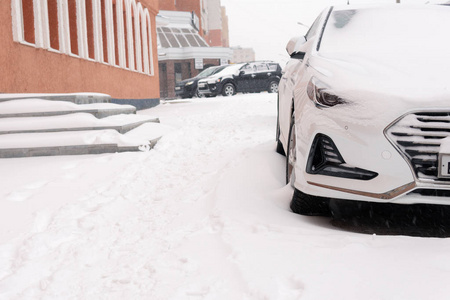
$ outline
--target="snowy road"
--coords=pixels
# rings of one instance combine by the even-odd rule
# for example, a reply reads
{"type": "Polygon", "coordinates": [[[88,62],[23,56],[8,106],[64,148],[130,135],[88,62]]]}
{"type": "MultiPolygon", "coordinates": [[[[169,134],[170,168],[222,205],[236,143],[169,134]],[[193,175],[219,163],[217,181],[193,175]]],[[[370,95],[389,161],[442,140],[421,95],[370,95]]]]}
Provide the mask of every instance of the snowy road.
{"type": "Polygon", "coordinates": [[[331,226],[329,219],[299,216],[290,212],[289,205],[292,189],[284,184],[284,158],[275,153],[276,94],[238,95],[230,98],[198,99],[188,102],[171,102],[143,112],[158,116],[168,130],[153,151],[143,153],[127,153],[83,156],[4,159],[0,163],[0,299],[284,299],[447,299],[450,292],[450,240],[444,239],[370,235],[347,232],[331,226]]]}

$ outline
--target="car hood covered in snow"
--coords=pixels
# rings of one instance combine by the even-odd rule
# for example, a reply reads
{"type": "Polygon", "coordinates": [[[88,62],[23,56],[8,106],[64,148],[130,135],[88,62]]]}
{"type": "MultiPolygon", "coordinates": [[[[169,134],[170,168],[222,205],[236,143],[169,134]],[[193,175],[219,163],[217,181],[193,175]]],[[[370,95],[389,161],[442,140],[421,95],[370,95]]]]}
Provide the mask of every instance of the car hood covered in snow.
{"type": "Polygon", "coordinates": [[[404,99],[410,101],[445,101],[447,106],[450,93],[450,85],[448,77],[450,70],[450,40],[446,37],[450,36],[450,7],[436,6],[421,6],[393,5],[392,6],[357,9],[337,9],[332,12],[321,42],[319,50],[316,54],[309,57],[309,65],[316,70],[332,89],[350,98],[356,98],[360,101],[370,98],[370,94],[385,95],[391,98],[404,99]]]}

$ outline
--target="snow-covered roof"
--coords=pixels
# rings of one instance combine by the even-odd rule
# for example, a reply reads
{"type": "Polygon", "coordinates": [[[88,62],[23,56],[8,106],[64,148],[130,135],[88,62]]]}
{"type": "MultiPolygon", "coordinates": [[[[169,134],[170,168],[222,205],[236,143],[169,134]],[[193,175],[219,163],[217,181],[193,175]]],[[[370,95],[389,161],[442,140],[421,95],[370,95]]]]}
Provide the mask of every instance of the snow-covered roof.
{"type": "Polygon", "coordinates": [[[159,41],[162,48],[169,48],[192,47],[209,47],[205,40],[195,30],[190,28],[185,28],[188,26],[173,27],[175,26],[165,26],[157,28],[157,32],[159,41]]]}
{"type": "Polygon", "coordinates": [[[158,15],[157,22],[158,48],[170,48],[193,47],[209,47],[205,40],[199,35],[198,30],[199,27],[198,18],[194,13],[175,11],[167,11],[161,10],[158,15]]]}
{"type": "Polygon", "coordinates": [[[177,59],[190,59],[194,58],[205,59],[221,59],[230,60],[232,56],[232,52],[229,48],[217,47],[210,47],[198,31],[198,19],[194,13],[175,11],[167,11],[161,10],[158,15],[157,22],[158,52],[158,61],[177,59]]]}

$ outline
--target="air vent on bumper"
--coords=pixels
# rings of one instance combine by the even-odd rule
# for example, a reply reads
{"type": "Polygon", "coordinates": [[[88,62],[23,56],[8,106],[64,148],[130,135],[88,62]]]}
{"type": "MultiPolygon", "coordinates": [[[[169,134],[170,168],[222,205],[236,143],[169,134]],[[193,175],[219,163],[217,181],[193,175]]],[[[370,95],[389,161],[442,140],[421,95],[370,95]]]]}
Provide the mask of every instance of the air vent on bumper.
{"type": "Polygon", "coordinates": [[[331,138],[323,134],[317,134],[312,144],[308,159],[306,172],[310,174],[317,174],[351,179],[364,180],[369,180],[378,176],[378,173],[348,165],[345,162],[331,138]]]}

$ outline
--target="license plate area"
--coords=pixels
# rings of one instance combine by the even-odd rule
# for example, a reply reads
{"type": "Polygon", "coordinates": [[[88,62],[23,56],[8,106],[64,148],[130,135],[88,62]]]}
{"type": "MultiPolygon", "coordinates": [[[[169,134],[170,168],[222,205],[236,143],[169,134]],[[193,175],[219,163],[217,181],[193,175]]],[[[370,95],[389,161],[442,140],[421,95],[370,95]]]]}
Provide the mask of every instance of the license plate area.
{"type": "Polygon", "coordinates": [[[441,178],[450,178],[450,154],[439,153],[439,160],[438,177],[441,178]]]}

